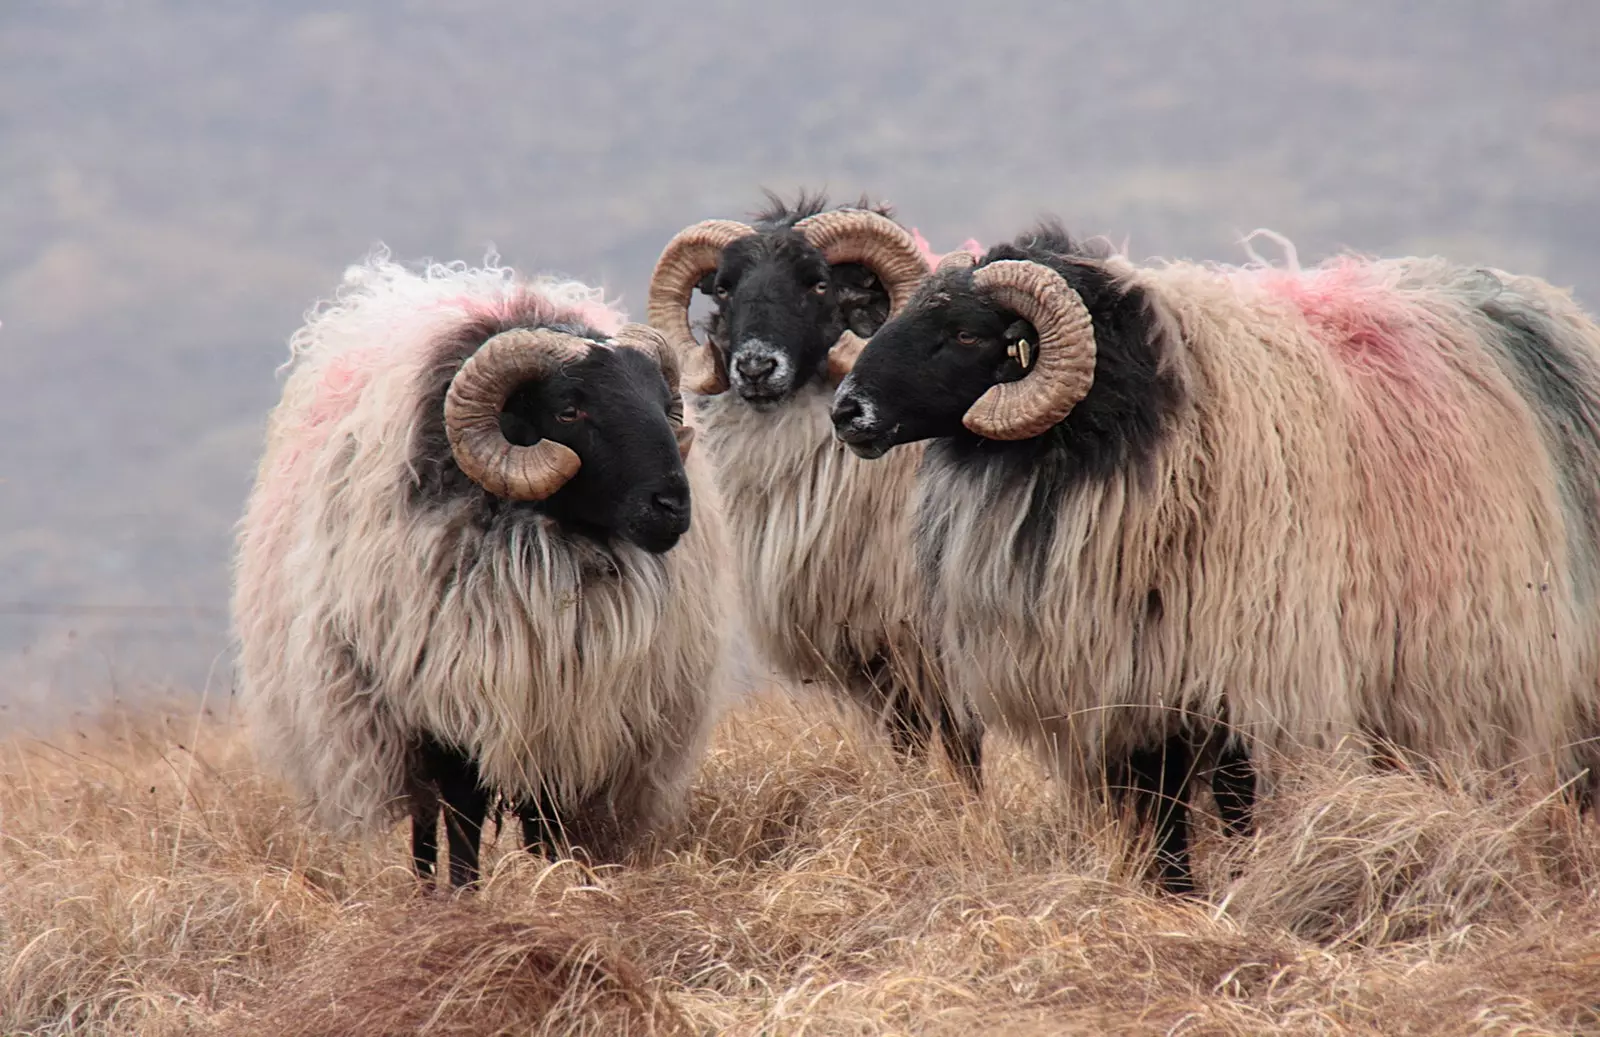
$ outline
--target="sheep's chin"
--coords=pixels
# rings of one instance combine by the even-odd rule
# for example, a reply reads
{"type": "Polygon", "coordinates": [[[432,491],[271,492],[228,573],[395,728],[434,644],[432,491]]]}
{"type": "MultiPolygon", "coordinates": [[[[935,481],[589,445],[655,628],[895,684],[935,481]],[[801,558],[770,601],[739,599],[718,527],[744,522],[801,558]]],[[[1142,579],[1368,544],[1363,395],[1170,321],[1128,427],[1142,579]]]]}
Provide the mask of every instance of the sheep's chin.
{"type": "Polygon", "coordinates": [[[867,460],[875,460],[884,456],[890,448],[890,444],[883,440],[875,440],[862,442],[846,442],[846,446],[858,457],[867,460]]]}

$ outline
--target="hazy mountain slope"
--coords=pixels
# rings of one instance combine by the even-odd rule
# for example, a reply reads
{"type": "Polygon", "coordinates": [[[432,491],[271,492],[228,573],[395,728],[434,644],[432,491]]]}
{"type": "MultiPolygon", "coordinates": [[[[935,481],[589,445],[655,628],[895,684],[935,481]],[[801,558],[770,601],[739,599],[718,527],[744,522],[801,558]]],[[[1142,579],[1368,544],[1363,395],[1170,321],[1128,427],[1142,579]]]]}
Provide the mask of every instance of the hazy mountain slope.
{"type": "Polygon", "coordinates": [[[1236,236],[1262,225],[1292,236],[1305,260],[1342,245],[1383,252],[1431,250],[1547,275],[1600,305],[1600,10],[1582,0],[1531,2],[1124,4],[827,3],[785,8],[734,3],[348,4],[337,14],[308,3],[11,3],[0,8],[0,541],[0,697],[98,694],[116,677],[200,680],[223,642],[227,551],[289,331],[346,264],[382,239],[401,257],[480,258],[490,241],[513,263],[601,280],[637,311],[655,252],[677,226],[710,215],[740,215],[759,202],[759,187],[819,186],[888,198],[939,247],[1012,233],[1043,210],[1085,231],[1129,238],[1134,253],[1242,259],[1236,236]],[[38,605],[156,605],[189,613],[39,614],[38,605]]]}

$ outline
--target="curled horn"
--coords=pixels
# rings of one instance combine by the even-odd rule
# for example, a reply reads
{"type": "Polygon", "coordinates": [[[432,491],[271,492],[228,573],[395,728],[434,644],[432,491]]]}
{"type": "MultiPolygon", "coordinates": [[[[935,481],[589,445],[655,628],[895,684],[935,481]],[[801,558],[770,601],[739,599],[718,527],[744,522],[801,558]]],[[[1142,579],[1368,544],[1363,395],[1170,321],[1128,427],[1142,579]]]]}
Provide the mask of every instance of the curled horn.
{"type": "Polygon", "coordinates": [[[1078,293],[1053,269],[1032,261],[1006,260],[988,264],[973,273],[975,287],[990,294],[1000,306],[1012,310],[1031,322],[1038,333],[1037,358],[1028,373],[1018,381],[991,386],[965,414],[962,422],[970,430],[988,439],[1017,440],[1038,436],[1065,418],[1089,390],[1094,378],[1096,347],[1092,318],[1078,293]]]}
{"type": "MultiPolygon", "coordinates": [[[[928,273],[928,267],[911,234],[892,220],[869,210],[836,210],[813,215],[797,222],[794,227],[814,247],[821,251],[829,265],[854,262],[864,264],[884,285],[889,295],[891,319],[902,310],[921,281],[928,273]]],[[[838,383],[849,372],[865,346],[866,342],[847,327],[828,353],[828,373],[831,380],[838,383]]]]}
{"type": "Polygon", "coordinates": [[[694,427],[684,425],[684,405],[680,389],[679,363],[675,352],[660,331],[645,324],[631,323],[623,325],[614,338],[618,345],[638,350],[651,356],[659,365],[671,392],[671,401],[668,414],[678,445],[680,456],[686,458],[692,445],[695,433],[694,427]]]}
{"type": "Polygon", "coordinates": [[[513,446],[502,433],[498,418],[510,394],[520,384],[548,377],[564,363],[582,358],[590,349],[589,341],[547,329],[516,328],[494,335],[466,360],[449,385],[444,404],[445,429],[456,463],[468,477],[496,496],[516,500],[540,501],[550,496],[577,473],[582,463],[577,454],[565,445],[546,439],[529,446],[513,446]]]}
{"type": "Polygon", "coordinates": [[[732,242],[755,233],[754,229],[743,223],[727,220],[707,220],[693,225],[680,232],[666,245],[657,261],[648,290],[647,313],[649,324],[663,334],[667,342],[682,360],[686,386],[693,392],[709,395],[726,392],[728,385],[725,362],[715,347],[698,343],[691,332],[688,311],[694,287],[705,274],[716,269],[722,249],[732,242]]]}

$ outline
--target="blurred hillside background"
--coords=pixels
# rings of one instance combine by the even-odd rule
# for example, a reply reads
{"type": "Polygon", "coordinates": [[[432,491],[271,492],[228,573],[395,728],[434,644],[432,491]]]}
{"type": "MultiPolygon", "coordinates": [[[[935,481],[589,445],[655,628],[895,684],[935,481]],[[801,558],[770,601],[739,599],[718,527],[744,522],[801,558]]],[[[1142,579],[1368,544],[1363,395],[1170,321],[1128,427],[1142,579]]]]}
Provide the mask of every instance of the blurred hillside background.
{"type": "Polygon", "coordinates": [[[742,217],[761,202],[760,187],[887,199],[939,249],[1012,235],[1041,212],[1126,243],[1133,255],[1245,260],[1240,237],[1260,226],[1288,235],[1305,263],[1342,247],[1382,253],[1435,252],[1546,276],[1600,308],[1600,9],[1592,0],[1300,0],[954,3],[945,0],[789,5],[578,0],[355,3],[5,0],[0,3],[0,683],[0,719],[168,688],[227,696],[227,556],[290,332],[349,264],[383,241],[399,259],[482,259],[491,243],[510,264],[602,282],[637,317],[657,250],[682,224],[712,216],[742,217]]]}

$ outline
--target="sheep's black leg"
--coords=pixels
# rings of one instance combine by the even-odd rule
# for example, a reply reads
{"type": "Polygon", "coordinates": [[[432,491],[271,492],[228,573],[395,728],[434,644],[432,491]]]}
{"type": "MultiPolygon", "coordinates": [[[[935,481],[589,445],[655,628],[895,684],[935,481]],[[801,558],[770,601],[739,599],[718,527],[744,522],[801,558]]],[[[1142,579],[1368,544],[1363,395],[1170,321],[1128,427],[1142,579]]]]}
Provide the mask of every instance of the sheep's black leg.
{"type": "Polygon", "coordinates": [[[927,714],[904,688],[896,687],[890,697],[889,715],[887,719],[891,743],[897,753],[909,759],[918,760],[925,756],[932,734],[932,724],[927,714]]]}
{"type": "Polygon", "coordinates": [[[901,681],[896,679],[889,658],[880,653],[865,663],[864,672],[868,686],[882,696],[887,706],[886,724],[892,747],[903,758],[914,760],[921,759],[925,754],[932,735],[933,724],[930,718],[910,691],[901,681]]]}
{"type": "Polygon", "coordinates": [[[1586,772],[1581,771],[1564,790],[1566,796],[1581,818],[1596,813],[1596,805],[1600,800],[1600,774],[1595,773],[1594,764],[1588,764],[1586,772]]]}
{"type": "Polygon", "coordinates": [[[464,753],[430,740],[423,748],[427,772],[437,787],[443,803],[450,860],[449,865],[451,885],[457,887],[476,885],[479,875],[479,848],[482,826],[488,810],[490,795],[480,784],[480,776],[475,762],[464,753]]]}
{"type": "Polygon", "coordinates": [[[440,804],[436,790],[430,779],[419,782],[411,797],[412,852],[414,868],[418,878],[426,886],[432,885],[437,863],[437,830],[440,804]]]}
{"type": "Polygon", "coordinates": [[[1189,895],[1195,890],[1189,857],[1189,806],[1188,801],[1193,753],[1188,738],[1173,735],[1159,748],[1137,750],[1129,755],[1127,769],[1136,811],[1144,823],[1154,822],[1161,882],[1170,892],[1189,895]]]}
{"type": "Polygon", "coordinates": [[[1253,828],[1253,812],[1256,789],[1256,777],[1247,752],[1242,748],[1230,746],[1222,751],[1219,761],[1211,776],[1212,793],[1227,834],[1231,836],[1249,835],[1253,828]]]}
{"type": "Polygon", "coordinates": [[[981,795],[983,785],[982,776],[982,754],[985,729],[982,720],[974,716],[967,717],[965,722],[958,721],[947,708],[940,711],[940,726],[943,743],[948,757],[962,780],[974,795],[981,795]]]}
{"type": "Polygon", "coordinates": [[[565,840],[564,828],[557,811],[549,796],[541,794],[535,802],[522,804],[519,809],[524,848],[528,853],[541,856],[559,852],[565,840]]]}

